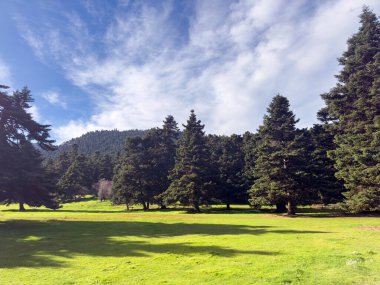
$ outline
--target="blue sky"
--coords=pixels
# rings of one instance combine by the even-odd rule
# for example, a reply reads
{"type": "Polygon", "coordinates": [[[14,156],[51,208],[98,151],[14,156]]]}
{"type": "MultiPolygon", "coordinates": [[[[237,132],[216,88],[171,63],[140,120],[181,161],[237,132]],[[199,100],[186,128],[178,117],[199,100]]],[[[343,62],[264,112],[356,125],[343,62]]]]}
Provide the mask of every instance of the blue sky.
{"type": "Polygon", "coordinates": [[[293,111],[300,118],[299,127],[306,127],[316,123],[316,113],[323,105],[320,94],[329,90],[335,83],[334,75],[340,70],[336,60],[345,49],[348,37],[357,31],[359,26],[358,17],[364,4],[370,6],[376,14],[380,14],[380,0],[330,0],[320,1],[298,0],[268,0],[226,1],[222,0],[178,1],[117,1],[97,0],[91,1],[1,0],[0,5],[0,83],[8,85],[15,89],[27,86],[31,89],[35,102],[31,111],[37,121],[52,125],[52,135],[58,143],[89,131],[100,129],[144,129],[160,125],[166,115],[172,114],[179,123],[184,123],[192,108],[205,125],[207,133],[228,134],[255,131],[261,122],[267,106],[273,96],[279,93],[288,97],[293,111]]]}

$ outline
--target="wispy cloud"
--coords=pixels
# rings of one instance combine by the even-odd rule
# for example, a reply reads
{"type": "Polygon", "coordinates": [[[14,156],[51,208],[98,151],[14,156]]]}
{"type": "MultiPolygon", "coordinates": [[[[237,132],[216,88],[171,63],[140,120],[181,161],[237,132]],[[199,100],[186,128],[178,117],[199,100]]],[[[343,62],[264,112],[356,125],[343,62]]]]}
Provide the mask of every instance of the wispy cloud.
{"type": "Polygon", "coordinates": [[[46,91],[41,94],[42,97],[51,104],[54,105],[61,107],[61,108],[66,109],[67,107],[67,105],[65,101],[64,102],[62,96],[60,96],[58,92],[54,91],[46,91]]]}
{"type": "Polygon", "coordinates": [[[336,59],[345,49],[347,38],[358,29],[358,18],[362,5],[366,3],[376,10],[380,10],[380,3],[374,0],[364,1],[353,0],[323,1],[311,5],[310,1],[263,0],[234,2],[222,1],[195,1],[191,12],[173,22],[177,12],[172,2],[164,2],[153,6],[140,2],[132,4],[126,2],[127,9],[117,9],[103,34],[94,33],[83,19],[74,13],[67,14],[67,28],[63,31],[54,26],[43,32],[33,32],[35,39],[30,41],[29,32],[21,30],[30,46],[34,49],[37,56],[42,52],[60,64],[66,75],[75,85],[92,94],[96,108],[89,121],[71,121],[55,130],[61,141],[91,130],[107,128],[127,129],[132,128],[149,128],[160,124],[165,115],[173,114],[180,122],[184,122],[190,109],[194,108],[209,132],[229,134],[255,130],[261,121],[267,105],[273,96],[279,92],[288,97],[297,116],[301,118],[301,126],[307,126],[315,122],[315,114],[322,104],[319,94],[328,90],[334,83],[334,75],[339,69],[336,59]],[[44,42],[43,52],[40,47],[39,42],[44,42]]]}
{"type": "Polygon", "coordinates": [[[3,61],[2,61],[0,57],[0,85],[12,86],[11,85],[11,74],[9,66],[3,61]]]}
{"type": "Polygon", "coordinates": [[[42,120],[39,110],[36,105],[31,105],[31,106],[28,111],[32,116],[33,120],[37,121],[37,122],[42,120]]]}

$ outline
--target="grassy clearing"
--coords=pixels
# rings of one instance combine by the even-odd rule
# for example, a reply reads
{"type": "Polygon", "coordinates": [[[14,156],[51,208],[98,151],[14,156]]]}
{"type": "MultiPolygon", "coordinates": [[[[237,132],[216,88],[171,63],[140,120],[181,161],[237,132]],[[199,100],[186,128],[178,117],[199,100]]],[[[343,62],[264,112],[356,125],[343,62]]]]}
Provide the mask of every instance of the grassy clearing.
{"type": "Polygon", "coordinates": [[[181,210],[154,211],[147,212],[137,211],[125,212],[123,206],[112,207],[108,202],[85,201],[64,205],[63,209],[55,211],[41,209],[22,213],[15,211],[16,207],[0,206],[0,284],[240,284],[380,284],[380,219],[376,217],[335,217],[330,213],[316,211],[309,213],[305,211],[295,219],[269,214],[259,214],[244,208],[227,213],[219,209],[213,209],[201,214],[189,214],[181,210]]]}

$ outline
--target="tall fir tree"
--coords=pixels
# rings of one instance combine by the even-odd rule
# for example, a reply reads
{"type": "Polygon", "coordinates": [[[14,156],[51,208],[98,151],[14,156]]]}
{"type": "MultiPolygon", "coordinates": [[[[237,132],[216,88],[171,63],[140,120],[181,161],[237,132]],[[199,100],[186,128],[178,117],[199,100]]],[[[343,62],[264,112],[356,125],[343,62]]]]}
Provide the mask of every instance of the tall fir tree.
{"type": "Polygon", "coordinates": [[[340,202],[344,199],[342,194],[345,190],[343,182],[335,177],[334,162],[328,157],[327,153],[335,148],[333,133],[329,131],[328,125],[324,124],[315,124],[309,131],[311,136],[312,144],[312,151],[311,155],[312,159],[311,168],[313,182],[312,186],[316,193],[315,202],[320,203],[327,204],[340,202]]]}
{"type": "MultiPolygon", "coordinates": [[[[40,153],[34,149],[33,143],[37,144],[41,149],[48,150],[54,150],[53,140],[49,140],[49,126],[40,124],[33,120],[32,116],[28,111],[33,100],[29,89],[25,88],[20,91],[16,89],[11,96],[5,91],[0,91],[0,202],[20,204],[20,210],[24,210],[23,204],[25,203],[31,206],[39,206],[43,205],[54,209],[58,207],[54,197],[54,188],[50,183],[50,177],[42,167],[40,153]]],[[[0,89],[7,89],[6,86],[1,85],[0,89]]]]}
{"type": "Polygon", "coordinates": [[[74,151],[77,155],[72,157],[73,161],[63,176],[60,177],[57,183],[60,198],[62,202],[74,201],[83,196],[87,194],[90,194],[90,190],[93,182],[91,175],[91,169],[87,160],[87,157],[74,151]]]}
{"type": "Polygon", "coordinates": [[[11,176],[8,181],[8,190],[10,190],[4,200],[5,204],[18,203],[20,211],[25,211],[24,204],[34,207],[44,206],[53,209],[59,208],[57,197],[57,189],[54,182],[53,177],[51,177],[42,165],[42,157],[39,151],[35,148],[31,142],[27,141],[24,141],[19,143],[19,148],[12,160],[7,163],[7,167],[11,172],[11,176]]]}
{"type": "Polygon", "coordinates": [[[169,178],[171,172],[174,167],[175,163],[175,159],[177,143],[180,134],[178,126],[173,116],[169,115],[165,118],[162,128],[160,131],[160,143],[159,148],[155,151],[157,158],[159,162],[160,180],[157,186],[159,190],[159,194],[155,196],[155,201],[160,205],[162,209],[166,208],[162,195],[169,186],[171,182],[169,178]]]}
{"type": "Polygon", "coordinates": [[[170,176],[171,182],[170,186],[163,194],[164,199],[168,204],[178,202],[184,205],[192,206],[195,212],[200,212],[200,205],[208,202],[210,187],[212,184],[209,171],[209,165],[210,153],[207,147],[205,135],[203,130],[204,126],[197,118],[193,109],[191,113],[186,125],[183,125],[185,129],[184,129],[182,137],[179,139],[176,153],[175,164],[170,176]]]}
{"type": "Polygon", "coordinates": [[[127,207],[131,203],[136,202],[143,205],[144,210],[148,210],[150,206],[155,200],[155,196],[159,195],[162,188],[163,179],[167,176],[162,166],[163,162],[163,157],[160,152],[161,134],[160,129],[153,129],[145,134],[143,138],[139,137],[131,138],[127,139],[125,150],[125,154],[121,159],[120,164],[114,177],[112,194],[114,203],[126,203],[127,207]]]}
{"type": "Polygon", "coordinates": [[[348,48],[339,59],[339,63],[343,68],[337,76],[338,84],[327,93],[321,95],[327,106],[319,113],[328,116],[331,122],[330,129],[335,135],[336,149],[329,152],[329,157],[334,159],[337,178],[341,179],[348,190],[344,195],[346,195],[345,208],[353,212],[380,210],[380,85],[380,25],[378,17],[366,6],[359,17],[361,25],[358,32],[348,40],[348,48]]]}
{"type": "Polygon", "coordinates": [[[232,203],[240,203],[247,200],[247,194],[244,157],[243,146],[243,138],[237,135],[223,136],[209,135],[207,138],[207,142],[211,153],[210,160],[212,165],[211,167],[215,172],[213,176],[213,179],[215,183],[215,189],[213,197],[219,200],[226,205],[226,207],[229,211],[232,203]]]}
{"type": "Polygon", "coordinates": [[[253,172],[255,180],[253,186],[249,191],[251,204],[258,207],[264,205],[276,205],[278,211],[282,211],[284,206],[287,204],[287,213],[291,215],[295,214],[295,208],[297,204],[301,203],[307,199],[307,184],[308,176],[307,163],[308,159],[307,148],[307,141],[305,138],[305,132],[296,129],[296,124],[298,121],[292,111],[289,110],[289,102],[287,98],[277,94],[273,99],[267,110],[268,114],[264,116],[264,124],[259,128],[256,152],[256,163],[253,172]]]}

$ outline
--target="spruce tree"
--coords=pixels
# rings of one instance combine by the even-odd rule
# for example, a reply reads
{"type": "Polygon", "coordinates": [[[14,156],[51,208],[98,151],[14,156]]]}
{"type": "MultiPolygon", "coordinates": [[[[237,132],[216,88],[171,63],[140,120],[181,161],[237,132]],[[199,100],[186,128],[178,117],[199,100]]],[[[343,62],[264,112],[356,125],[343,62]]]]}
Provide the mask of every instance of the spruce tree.
{"type": "Polygon", "coordinates": [[[160,205],[162,209],[166,208],[163,198],[162,194],[169,186],[171,182],[169,178],[170,173],[174,167],[175,163],[175,159],[177,143],[179,135],[179,130],[176,122],[173,116],[169,115],[165,119],[163,123],[162,129],[160,129],[160,144],[158,149],[156,149],[155,153],[157,157],[157,163],[159,167],[158,171],[160,172],[159,179],[157,186],[159,194],[155,196],[155,201],[160,205]]]}
{"type": "Polygon", "coordinates": [[[7,182],[8,187],[8,192],[4,200],[4,204],[19,203],[19,211],[25,211],[24,204],[34,207],[44,206],[53,209],[57,209],[59,207],[56,197],[57,190],[53,179],[48,174],[42,165],[42,158],[40,152],[29,141],[25,141],[19,143],[19,149],[7,164],[8,169],[10,170],[11,174],[7,182]]]}
{"type": "Polygon", "coordinates": [[[353,212],[380,210],[380,85],[380,27],[379,18],[366,6],[360,16],[361,25],[358,32],[348,40],[348,48],[339,59],[339,63],[343,68],[337,76],[338,84],[327,93],[322,95],[327,106],[319,113],[328,116],[331,122],[331,130],[335,135],[336,149],[329,152],[329,157],[335,161],[336,177],[344,181],[344,185],[349,190],[343,194],[347,197],[344,207],[353,212]]]}
{"type": "Polygon", "coordinates": [[[309,131],[311,136],[312,144],[312,151],[311,155],[312,157],[311,168],[313,181],[312,186],[315,191],[316,196],[315,202],[320,203],[327,204],[341,202],[343,198],[342,194],[345,190],[344,186],[342,181],[338,180],[335,176],[334,162],[328,157],[327,153],[335,148],[333,133],[329,131],[328,125],[324,124],[315,124],[309,131]]]}
{"type": "Polygon", "coordinates": [[[181,138],[179,139],[177,148],[174,168],[170,176],[171,182],[170,186],[163,194],[164,200],[168,203],[172,203],[179,202],[183,205],[190,205],[196,212],[200,212],[200,205],[208,202],[208,196],[211,184],[212,184],[209,171],[209,164],[210,154],[206,144],[205,134],[203,130],[204,126],[196,117],[193,109],[191,113],[186,125],[183,125],[185,129],[181,138]]]}
{"type": "Polygon", "coordinates": [[[62,177],[60,177],[57,183],[58,188],[60,197],[63,202],[72,201],[77,199],[89,193],[92,185],[92,180],[90,168],[86,157],[82,154],[75,157],[73,162],[62,177]]]}
{"type": "Polygon", "coordinates": [[[121,160],[114,178],[113,193],[113,201],[116,203],[124,202],[128,205],[132,202],[136,202],[143,205],[144,210],[148,210],[150,206],[154,201],[154,197],[159,194],[162,181],[162,170],[161,166],[162,160],[158,154],[158,150],[160,146],[160,133],[158,129],[152,129],[143,137],[128,138],[125,147],[125,153],[121,160]]]}
{"type": "Polygon", "coordinates": [[[177,124],[172,116],[168,116],[165,120],[162,128],[151,129],[142,137],[128,138],[126,144],[124,153],[119,159],[114,178],[113,191],[112,195],[114,203],[126,203],[128,208],[131,203],[141,203],[146,211],[151,203],[158,203],[163,209],[165,204],[161,195],[169,186],[169,181],[168,176],[174,165],[174,159],[177,139],[179,134],[177,124]]]}
{"type": "Polygon", "coordinates": [[[263,205],[276,205],[278,210],[282,210],[283,206],[287,203],[287,211],[289,215],[295,214],[295,206],[307,198],[307,188],[308,172],[306,168],[308,158],[306,147],[305,132],[296,129],[296,124],[298,121],[292,111],[289,110],[289,102],[287,98],[277,94],[273,99],[267,110],[268,114],[264,116],[264,124],[259,128],[256,152],[256,163],[253,170],[254,178],[254,183],[249,192],[251,198],[250,201],[253,206],[259,207],[263,205]]]}
{"type": "MultiPolygon", "coordinates": [[[[37,144],[42,150],[54,150],[53,140],[49,140],[49,126],[38,124],[32,117],[28,110],[31,106],[30,104],[33,100],[29,90],[25,88],[20,91],[16,90],[11,96],[6,92],[0,90],[0,202],[20,204],[20,210],[24,209],[24,203],[34,206],[39,206],[43,205],[54,209],[58,207],[54,195],[55,190],[51,183],[50,177],[42,167],[42,161],[40,153],[34,149],[32,143],[37,144]]],[[[6,86],[0,85],[0,89],[7,89],[6,86]]]]}
{"type": "Polygon", "coordinates": [[[243,146],[243,138],[237,135],[227,136],[208,135],[207,140],[211,154],[210,159],[212,165],[211,167],[214,171],[213,179],[215,183],[216,190],[213,196],[225,204],[228,211],[232,203],[239,203],[247,200],[246,194],[247,190],[246,185],[245,168],[243,146]]]}

